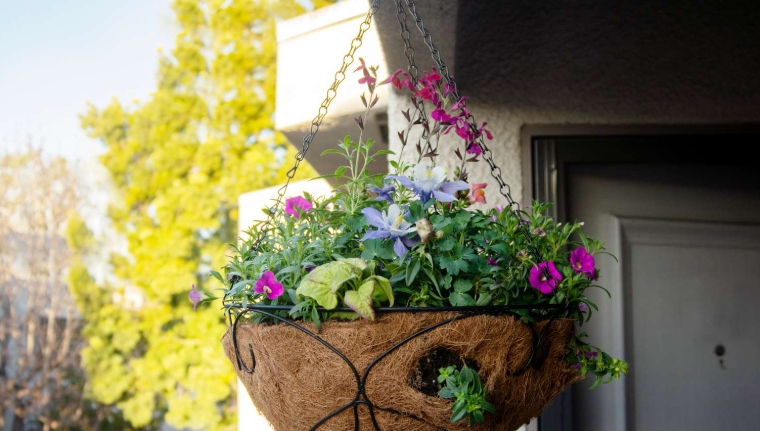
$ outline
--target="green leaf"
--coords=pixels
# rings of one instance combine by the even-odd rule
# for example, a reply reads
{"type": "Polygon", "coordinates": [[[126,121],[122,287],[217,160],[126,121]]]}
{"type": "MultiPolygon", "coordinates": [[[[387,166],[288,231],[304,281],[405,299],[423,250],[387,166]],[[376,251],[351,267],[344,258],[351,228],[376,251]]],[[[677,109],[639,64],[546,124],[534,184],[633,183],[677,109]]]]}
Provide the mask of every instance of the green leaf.
{"type": "Polygon", "coordinates": [[[369,320],[374,320],[375,315],[374,309],[372,307],[372,295],[375,289],[375,280],[369,280],[359,287],[358,291],[350,290],[345,293],[344,300],[345,305],[349,307],[363,317],[369,320]]]}
{"type": "Polygon", "coordinates": [[[449,398],[455,398],[456,396],[455,392],[449,387],[445,386],[438,392],[438,396],[442,398],[448,399],[449,398]]]}
{"type": "Polygon", "coordinates": [[[394,297],[393,292],[390,281],[386,278],[379,276],[374,276],[370,278],[375,281],[374,291],[372,295],[373,301],[380,303],[388,302],[389,306],[393,306],[395,298],[394,297]]]}
{"type": "Polygon", "coordinates": [[[461,279],[455,281],[453,287],[455,292],[457,292],[462,293],[470,291],[472,289],[472,285],[471,281],[467,280],[461,280],[461,279]]]}
{"type": "Polygon", "coordinates": [[[312,307],[311,312],[311,319],[314,323],[318,331],[322,331],[321,330],[322,327],[320,318],[319,313],[316,307],[312,307]]]}
{"type": "Polygon", "coordinates": [[[416,277],[421,267],[421,263],[418,259],[414,259],[407,267],[406,272],[406,282],[407,286],[411,286],[412,283],[416,277]]]}
{"type": "Polygon", "coordinates": [[[489,304],[490,303],[492,298],[492,294],[490,292],[486,292],[479,295],[477,301],[476,300],[476,305],[480,306],[484,306],[489,304]]]}
{"type": "Polygon", "coordinates": [[[384,149],[386,150],[380,150],[373,154],[378,155],[395,155],[396,153],[391,150],[390,150],[384,149]]]}
{"type": "Polygon", "coordinates": [[[469,294],[465,293],[456,292],[452,292],[449,297],[449,300],[452,306],[469,306],[476,305],[475,301],[469,294]]]}
{"type": "Polygon", "coordinates": [[[455,409],[451,417],[450,418],[450,422],[456,422],[463,419],[467,413],[467,405],[463,403],[455,409]]]}
{"type": "Polygon", "coordinates": [[[324,156],[329,154],[333,154],[344,155],[346,154],[342,151],[337,149],[329,149],[325,150],[319,155],[324,156]]]}
{"type": "Polygon", "coordinates": [[[343,259],[325,264],[316,268],[302,280],[296,291],[300,295],[312,298],[317,301],[318,304],[327,309],[332,309],[337,307],[338,303],[337,292],[346,282],[360,277],[363,270],[367,265],[365,261],[361,259],[351,258],[353,259],[343,259]]]}

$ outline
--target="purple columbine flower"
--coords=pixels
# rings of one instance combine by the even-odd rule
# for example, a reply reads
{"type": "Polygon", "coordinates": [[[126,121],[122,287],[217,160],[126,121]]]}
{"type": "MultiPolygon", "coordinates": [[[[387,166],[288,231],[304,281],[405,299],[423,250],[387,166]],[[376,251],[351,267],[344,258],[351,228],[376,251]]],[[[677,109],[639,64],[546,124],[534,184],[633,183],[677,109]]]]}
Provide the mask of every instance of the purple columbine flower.
{"type": "Polygon", "coordinates": [[[469,187],[467,183],[463,181],[446,182],[446,172],[444,168],[440,166],[434,166],[428,163],[419,163],[414,168],[414,181],[405,176],[389,176],[385,179],[392,179],[397,181],[403,186],[413,190],[420,198],[424,202],[429,201],[432,197],[441,202],[455,202],[457,199],[454,193],[461,190],[467,190],[469,187]]]}
{"type": "Polygon", "coordinates": [[[595,260],[593,256],[587,252],[586,248],[580,247],[571,252],[570,257],[570,262],[574,271],[584,274],[588,279],[595,279],[596,270],[595,269],[595,260]]]}
{"type": "Polygon", "coordinates": [[[284,291],[282,284],[277,281],[273,272],[266,270],[255,284],[254,292],[264,294],[271,300],[275,299],[282,295],[284,291]]]}
{"type": "Polygon", "coordinates": [[[552,293],[557,284],[563,279],[561,273],[557,270],[555,264],[551,261],[541,263],[537,266],[533,266],[530,271],[529,280],[531,286],[544,294],[552,293]],[[546,272],[548,272],[549,277],[548,278],[546,272]]]}
{"type": "Polygon", "coordinates": [[[285,213],[300,219],[300,213],[306,212],[312,209],[313,205],[308,200],[301,196],[298,196],[287,199],[285,203],[285,213]]]}
{"type": "Polygon", "coordinates": [[[189,294],[190,299],[193,303],[193,309],[195,312],[198,303],[201,301],[202,297],[201,293],[197,290],[195,284],[192,284],[192,288],[189,294]]]}
{"type": "Polygon", "coordinates": [[[370,225],[375,226],[377,230],[367,232],[362,239],[362,241],[370,239],[381,239],[390,238],[395,240],[394,251],[400,258],[408,252],[408,247],[412,246],[417,242],[405,236],[416,231],[416,227],[404,219],[404,214],[398,205],[392,203],[386,212],[381,212],[376,209],[369,207],[362,210],[370,225]]]}
{"type": "Polygon", "coordinates": [[[378,196],[373,200],[378,201],[386,201],[390,203],[393,203],[392,195],[395,191],[395,187],[391,186],[384,185],[382,189],[378,187],[373,187],[368,190],[374,193],[378,196]]]}

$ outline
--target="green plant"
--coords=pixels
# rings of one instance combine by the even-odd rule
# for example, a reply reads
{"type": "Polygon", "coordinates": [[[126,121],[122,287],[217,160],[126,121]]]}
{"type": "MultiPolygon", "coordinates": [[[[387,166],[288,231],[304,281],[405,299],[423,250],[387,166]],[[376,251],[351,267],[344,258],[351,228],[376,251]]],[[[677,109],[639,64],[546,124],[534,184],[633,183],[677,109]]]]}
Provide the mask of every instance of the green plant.
{"type": "Polygon", "coordinates": [[[454,366],[449,366],[439,370],[438,384],[446,384],[439,392],[439,397],[447,399],[455,399],[451,408],[453,412],[450,420],[452,423],[468,418],[470,425],[481,422],[485,420],[484,412],[495,413],[495,407],[486,400],[486,390],[483,386],[479,374],[474,370],[463,364],[461,371],[454,366]]]}
{"type": "MultiPolygon", "coordinates": [[[[560,305],[561,317],[575,319],[581,326],[598,307],[585,296],[586,289],[599,288],[595,257],[604,252],[603,244],[581,233],[582,223],[559,223],[545,215],[548,205],[536,202],[528,213],[500,205],[489,209],[473,209],[474,204],[485,204],[485,183],[468,183],[467,165],[480,161],[483,139],[492,137],[484,124],[478,127],[470,123],[464,98],[455,101],[438,71],[427,72],[417,82],[400,70],[384,82],[411,90],[416,113],[404,112],[409,125],[398,135],[404,152],[411,129],[422,128],[422,138],[416,146],[417,164],[405,164],[400,157],[390,162],[392,175],[369,175],[366,167],[374,157],[371,141],[363,142],[364,125],[375,102],[376,69],[362,64],[360,70],[369,92],[361,96],[367,110],[355,120],[360,130],[358,142],[348,136],[338,144],[339,149],[325,152],[343,155],[348,163],[328,176],[341,183],[329,197],[295,196],[267,211],[268,220],[254,224],[222,272],[212,272],[225,286],[222,290],[224,301],[245,305],[250,303],[292,306],[288,311],[273,311],[281,317],[313,321],[319,328],[324,319],[375,319],[374,307],[399,305],[415,307],[535,305],[515,312],[526,324],[554,317],[545,305],[560,305]],[[444,167],[435,164],[439,136],[453,131],[463,139],[463,147],[455,151],[461,162],[451,178],[444,167]],[[428,119],[422,106],[429,103],[434,107],[428,119]]],[[[453,420],[469,415],[471,421],[480,421],[489,407],[478,374],[465,368],[454,376],[444,395],[453,396],[458,389],[453,420]]],[[[576,338],[566,359],[579,368],[579,372],[619,378],[628,365],[605,354],[593,362],[584,354],[594,349],[576,338]]],[[[258,313],[254,321],[267,319],[258,313]]]]}

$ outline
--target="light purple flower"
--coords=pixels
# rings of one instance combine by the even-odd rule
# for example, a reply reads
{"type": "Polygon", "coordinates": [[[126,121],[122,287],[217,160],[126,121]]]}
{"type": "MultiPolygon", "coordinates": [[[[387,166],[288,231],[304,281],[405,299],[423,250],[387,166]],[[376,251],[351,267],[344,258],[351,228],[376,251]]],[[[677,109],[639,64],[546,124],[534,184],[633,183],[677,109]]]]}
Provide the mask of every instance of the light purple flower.
{"type": "Polygon", "coordinates": [[[378,187],[373,187],[368,190],[374,193],[377,195],[374,201],[386,201],[390,203],[393,203],[392,195],[395,191],[395,187],[391,186],[384,186],[382,189],[378,187]]]}
{"type": "Polygon", "coordinates": [[[272,300],[277,298],[285,292],[282,284],[277,281],[273,272],[266,270],[257,281],[253,292],[266,294],[267,297],[272,300]]]}
{"type": "Polygon", "coordinates": [[[584,274],[588,279],[594,279],[596,271],[595,268],[595,260],[593,256],[587,252],[586,248],[580,247],[570,253],[570,262],[574,271],[584,274]]]}
{"type": "MultiPolygon", "coordinates": [[[[503,212],[504,208],[504,206],[502,205],[497,205],[493,208],[499,213],[503,212]]],[[[491,216],[490,220],[495,223],[496,221],[497,223],[497,217],[498,216],[495,215],[491,216]]]]}
{"type": "Polygon", "coordinates": [[[557,270],[555,264],[551,261],[541,263],[537,266],[533,266],[530,271],[529,280],[531,287],[540,291],[541,293],[546,294],[552,293],[557,284],[563,279],[561,273],[557,270]],[[548,277],[545,273],[548,272],[548,277]]]}
{"type": "Polygon", "coordinates": [[[313,205],[306,199],[301,196],[298,196],[287,199],[285,203],[285,213],[300,219],[300,212],[306,212],[312,209],[313,205]]]}
{"type": "Polygon", "coordinates": [[[193,309],[195,312],[198,303],[201,301],[202,297],[201,293],[197,290],[195,284],[192,284],[192,288],[189,294],[190,299],[193,303],[193,309]]]}
{"type": "Polygon", "coordinates": [[[378,230],[368,231],[361,240],[390,238],[395,240],[394,251],[400,258],[408,252],[408,247],[412,246],[417,242],[405,236],[416,231],[416,227],[404,219],[404,214],[398,205],[392,203],[386,212],[381,212],[376,209],[369,207],[362,210],[370,225],[377,228],[378,230]]]}
{"type": "Polygon", "coordinates": [[[413,190],[420,198],[423,202],[427,202],[432,197],[441,202],[455,202],[457,199],[454,193],[461,190],[467,190],[469,187],[466,182],[460,181],[446,182],[446,173],[445,168],[422,162],[418,164],[414,168],[414,180],[404,176],[389,176],[385,179],[392,179],[397,181],[403,186],[413,190]]]}
{"type": "Polygon", "coordinates": [[[587,304],[584,302],[580,302],[578,305],[578,309],[581,311],[586,311],[587,309],[587,304]]]}

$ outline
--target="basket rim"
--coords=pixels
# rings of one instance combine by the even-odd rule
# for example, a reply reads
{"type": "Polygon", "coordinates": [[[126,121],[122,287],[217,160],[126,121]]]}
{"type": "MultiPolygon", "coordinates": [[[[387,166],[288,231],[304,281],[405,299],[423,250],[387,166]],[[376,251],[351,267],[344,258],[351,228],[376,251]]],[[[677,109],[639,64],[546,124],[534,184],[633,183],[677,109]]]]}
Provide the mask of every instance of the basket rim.
{"type": "MultiPolygon", "coordinates": [[[[472,306],[452,306],[434,307],[430,306],[422,307],[377,307],[372,309],[377,313],[405,313],[456,312],[487,313],[491,312],[498,313],[508,313],[520,310],[552,310],[563,311],[569,308],[570,304],[526,304],[504,305],[472,306]]],[[[248,304],[244,304],[240,302],[225,303],[224,307],[228,309],[242,309],[250,311],[290,311],[295,305],[248,304]]],[[[347,307],[343,307],[328,309],[320,306],[315,308],[320,312],[354,312],[355,310],[347,307]]]]}

